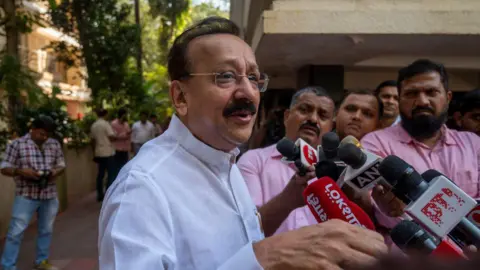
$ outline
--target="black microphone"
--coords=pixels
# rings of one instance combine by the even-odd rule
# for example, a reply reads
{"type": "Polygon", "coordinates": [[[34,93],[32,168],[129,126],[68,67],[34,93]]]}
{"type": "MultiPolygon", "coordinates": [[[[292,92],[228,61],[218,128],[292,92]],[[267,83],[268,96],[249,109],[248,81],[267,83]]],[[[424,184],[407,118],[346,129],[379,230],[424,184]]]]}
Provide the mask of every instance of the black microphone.
{"type": "Polygon", "coordinates": [[[300,158],[300,151],[299,147],[295,145],[295,143],[287,138],[283,138],[277,143],[276,147],[278,152],[279,151],[288,161],[295,161],[295,160],[300,158]]]}
{"type": "Polygon", "coordinates": [[[277,149],[287,161],[293,161],[298,170],[298,175],[301,176],[305,176],[307,172],[307,170],[304,164],[302,163],[301,158],[301,152],[300,147],[299,147],[292,141],[287,138],[283,138],[277,143],[276,147],[277,149]]]}
{"type": "Polygon", "coordinates": [[[340,143],[340,140],[338,136],[335,132],[328,132],[322,136],[322,141],[321,148],[322,148],[326,158],[327,159],[331,160],[337,158],[337,150],[340,143]]]}
{"type": "Polygon", "coordinates": [[[461,249],[449,240],[448,238],[437,241],[425,231],[420,226],[414,222],[409,220],[403,220],[392,229],[390,235],[394,243],[403,251],[407,253],[419,253],[426,255],[430,254],[434,256],[466,259],[466,257],[461,249]]]}
{"type": "Polygon", "coordinates": [[[338,158],[338,148],[340,144],[340,140],[338,136],[335,132],[328,132],[322,136],[322,143],[318,147],[319,162],[316,166],[331,166],[329,165],[321,164],[322,162],[327,161],[333,161],[336,166],[337,170],[335,174],[330,170],[328,176],[337,181],[339,177],[345,169],[347,164],[338,158]]]}

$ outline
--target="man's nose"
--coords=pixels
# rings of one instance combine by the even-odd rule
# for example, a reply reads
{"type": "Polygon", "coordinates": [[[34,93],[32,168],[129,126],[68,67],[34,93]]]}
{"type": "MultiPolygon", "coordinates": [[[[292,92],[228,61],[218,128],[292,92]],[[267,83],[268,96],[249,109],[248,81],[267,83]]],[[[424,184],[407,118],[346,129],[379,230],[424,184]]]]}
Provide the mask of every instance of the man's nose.
{"type": "Polygon", "coordinates": [[[247,77],[242,77],[238,82],[236,87],[235,96],[238,99],[242,99],[242,98],[250,100],[253,100],[258,94],[259,96],[259,90],[254,88],[252,84],[248,79],[247,77]]]}
{"type": "Polygon", "coordinates": [[[315,123],[318,128],[319,122],[319,117],[317,113],[318,112],[313,111],[313,112],[309,114],[308,119],[309,120],[313,123],[315,123]]]}
{"type": "Polygon", "coordinates": [[[419,93],[419,94],[416,100],[416,106],[428,107],[430,104],[430,102],[426,94],[424,93],[419,93]]]}
{"type": "Polygon", "coordinates": [[[352,119],[359,120],[361,119],[361,110],[355,110],[357,111],[353,112],[352,117],[352,119]]]}

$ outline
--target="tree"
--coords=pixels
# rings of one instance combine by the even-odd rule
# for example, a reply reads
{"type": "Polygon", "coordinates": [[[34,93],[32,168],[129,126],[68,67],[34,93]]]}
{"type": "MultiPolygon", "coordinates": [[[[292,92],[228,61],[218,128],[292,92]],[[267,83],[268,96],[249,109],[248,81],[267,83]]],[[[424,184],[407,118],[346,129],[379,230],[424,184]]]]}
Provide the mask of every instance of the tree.
{"type": "Polygon", "coordinates": [[[37,75],[26,67],[21,65],[19,46],[19,38],[21,34],[30,33],[35,25],[42,25],[42,19],[39,13],[25,11],[23,7],[23,1],[7,0],[1,0],[0,6],[4,11],[0,17],[0,27],[3,31],[0,35],[5,36],[6,40],[5,48],[1,48],[0,83],[1,88],[5,91],[2,95],[9,101],[5,104],[0,104],[0,115],[2,118],[7,117],[11,129],[16,130],[17,128],[15,117],[22,108],[25,102],[31,102],[38,98],[39,95],[43,94],[42,89],[36,85],[37,75]],[[7,104],[7,109],[3,106],[7,104]]]}
{"type": "Polygon", "coordinates": [[[106,104],[112,106],[117,106],[141,104],[146,98],[142,83],[141,75],[135,67],[135,57],[138,53],[140,41],[140,28],[134,23],[130,22],[128,18],[132,11],[132,4],[119,4],[114,0],[63,0],[56,7],[51,9],[52,23],[66,34],[79,40],[81,48],[72,47],[63,42],[57,42],[52,46],[60,56],[61,60],[70,65],[86,65],[88,75],[87,82],[92,91],[93,106],[102,106],[106,104]]]}
{"type": "Polygon", "coordinates": [[[218,16],[226,18],[229,18],[229,14],[226,10],[222,10],[219,6],[215,6],[215,4],[211,1],[208,2],[193,6],[193,7],[190,13],[191,21],[193,23],[197,22],[207,17],[212,16],[218,16]]]}

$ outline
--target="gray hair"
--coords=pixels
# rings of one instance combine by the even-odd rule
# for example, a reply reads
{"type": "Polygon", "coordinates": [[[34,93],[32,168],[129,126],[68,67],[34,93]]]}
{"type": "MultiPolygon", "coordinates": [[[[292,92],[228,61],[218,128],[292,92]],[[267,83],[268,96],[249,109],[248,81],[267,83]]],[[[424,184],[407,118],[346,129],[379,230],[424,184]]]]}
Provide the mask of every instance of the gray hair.
{"type": "Polygon", "coordinates": [[[288,108],[292,108],[297,102],[301,95],[308,93],[312,93],[320,97],[326,97],[332,100],[333,102],[333,100],[326,90],[323,88],[319,86],[308,86],[306,87],[301,89],[296,92],[295,93],[292,98],[291,100],[290,107],[288,108]]]}

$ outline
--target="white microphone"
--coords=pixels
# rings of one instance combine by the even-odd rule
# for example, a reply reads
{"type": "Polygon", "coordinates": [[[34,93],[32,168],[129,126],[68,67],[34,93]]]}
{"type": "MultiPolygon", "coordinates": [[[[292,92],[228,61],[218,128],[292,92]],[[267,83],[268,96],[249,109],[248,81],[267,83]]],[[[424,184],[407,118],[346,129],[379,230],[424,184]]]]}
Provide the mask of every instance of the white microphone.
{"type": "Polygon", "coordinates": [[[287,138],[284,138],[278,142],[276,146],[277,150],[282,154],[282,161],[289,163],[294,163],[298,170],[299,175],[303,176],[307,173],[306,168],[316,164],[318,161],[318,154],[315,148],[311,146],[302,139],[298,139],[295,143],[287,138]]]}
{"type": "Polygon", "coordinates": [[[300,137],[295,143],[295,144],[300,150],[300,160],[303,165],[307,167],[309,167],[316,164],[317,163],[319,159],[317,150],[302,139],[300,137]]]}
{"type": "MultiPolygon", "coordinates": [[[[387,182],[389,182],[393,193],[407,205],[404,210],[409,215],[436,237],[443,239],[453,228],[457,226],[476,205],[476,201],[470,197],[447,178],[443,176],[435,178],[429,184],[424,180],[419,173],[414,170],[413,167],[398,157],[393,155],[385,158],[380,164],[378,170],[387,182]]],[[[473,239],[477,244],[479,242],[473,239]]]]}

